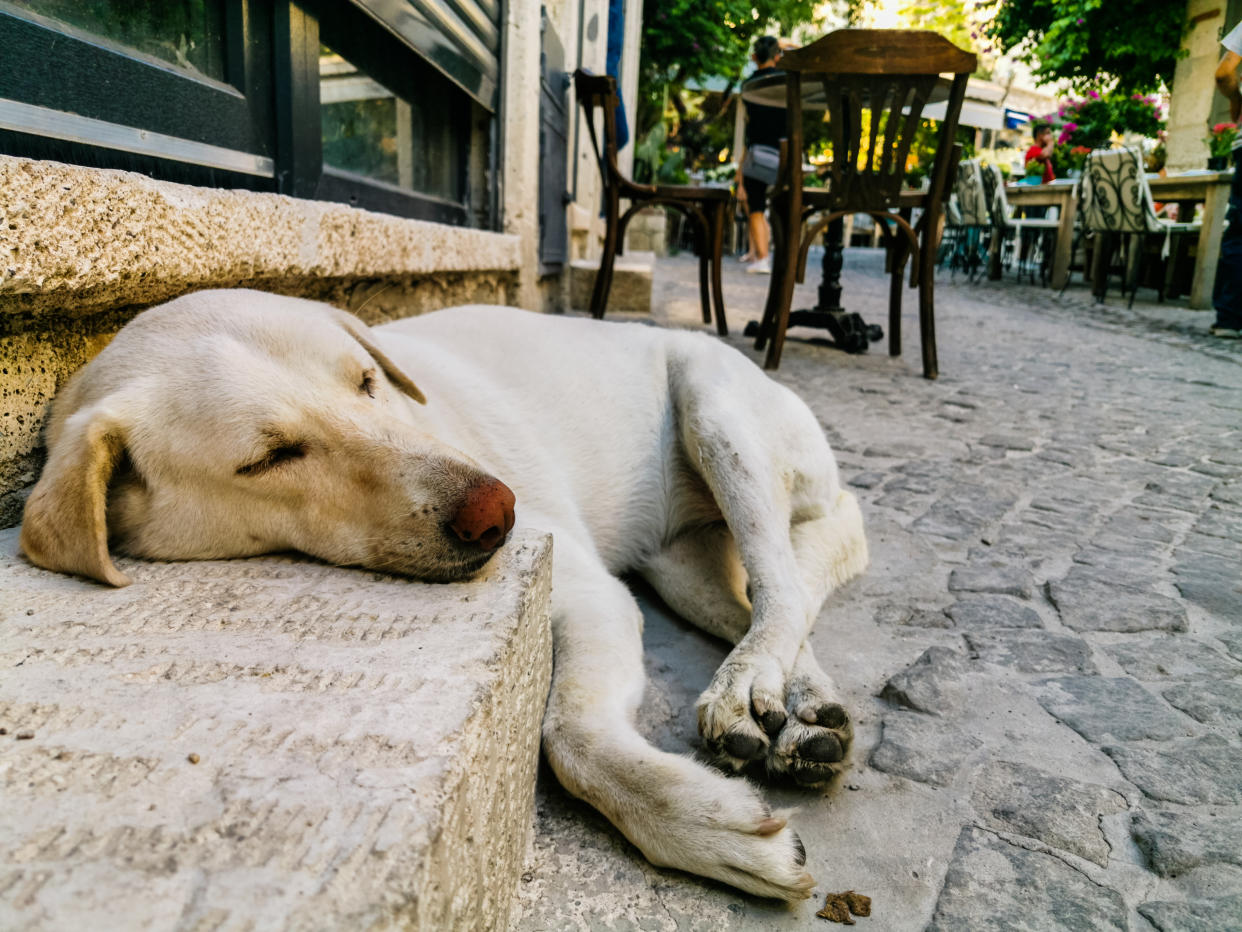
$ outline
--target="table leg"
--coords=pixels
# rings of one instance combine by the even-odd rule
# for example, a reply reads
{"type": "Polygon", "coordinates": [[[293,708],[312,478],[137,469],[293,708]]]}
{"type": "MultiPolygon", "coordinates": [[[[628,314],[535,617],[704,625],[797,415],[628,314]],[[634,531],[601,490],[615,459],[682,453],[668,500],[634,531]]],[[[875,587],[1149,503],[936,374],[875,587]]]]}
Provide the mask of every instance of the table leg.
{"type": "Polygon", "coordinates": [[[1230,187],[1224,184],[1216,184],[1209,187],[1204,202],[1204,208],[1189,302],[1189,307],[1197,309],[1211,308],[1214,284],[1224,226],[1224,222],[1228,207],[1230,187]]]}
{"type": "Polygon", "coordinates": [[[1074,223],[1077,209],[1077,198],[1072,195],[1065,198],[1061,206],[1060,225],[1058,229],[1052,272],[1051,286],[1055,289],[1064,288],[1069,279],[1073,254],[1074,223]]]}
{"type": "Polygon", "coordinates": [[[840,305],[841,287],[840,274],[843,264],[844,220],[840,218],[829,223],[825,233],[825,243],[821,282],[818,292],[818,303],[815,308],[789,311],[787,327],[802,326],[827,330],[836,346],[848,353],[865,352],[871,340],[879,339],[882,331],[878,326],[868,326],[858,314],[845,311],[840,305]]]}
{"type": "Polygon", "coordinates": [[[829,224],[824,235],[825,244],[822,265],[822,277],[818,292],[818,306],[816,310],[830,312],[841,311],[840,301],[842,290],[840,276],[843,265],[844,218],[838,218],[829,224]]]}

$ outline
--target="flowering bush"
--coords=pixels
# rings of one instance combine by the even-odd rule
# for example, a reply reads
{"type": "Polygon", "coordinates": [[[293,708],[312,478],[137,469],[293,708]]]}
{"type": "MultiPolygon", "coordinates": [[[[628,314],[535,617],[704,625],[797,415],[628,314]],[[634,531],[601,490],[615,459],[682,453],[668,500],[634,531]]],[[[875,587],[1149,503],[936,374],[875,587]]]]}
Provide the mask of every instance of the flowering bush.
{"type": "Polygon", "coordinates": [[[1116,96],[1110,101],[1114,114],[1113,125],[1118,132],[1127,132],[1147,138],[1155,138],[1164,128],[1164,116],[1157,97],[1149,95],[1134,94],[1128,97],[1116,96]]]}
{"type": "Polygon", "coordinates": [[[1218,123],[1213,126],[1210,134],[1206,139],[1211,157],[1224,157],[1229,155],[1238,132],[1238,126],[1234,123],[1218,123]]]}
{"type": "Polygon", "coordinates": [[[1063,176],[1070,170],[1081,170],[1085,167],[1086,161],[1092,149],[1088,146],[1080,145],[1071,146],[1067,143],[1061,143],[1055,146],[1053,158],[1054,169],[1059,176],[1063,176]]]}
{"type": "Polygon", "coordinates": [[[1059,130],[1057,142],[1061,145],[1089,150],[1109,146],[1113,132],[1123,133],[1127,132],[1146,137],[1157,137],[1164,127],[1164,114],[1155,96],[1109,94],[1102,97],[1097,91],[1089,91],[1084,98],[1067,100],[1055,113],[1043,118],[1059,130]]]}

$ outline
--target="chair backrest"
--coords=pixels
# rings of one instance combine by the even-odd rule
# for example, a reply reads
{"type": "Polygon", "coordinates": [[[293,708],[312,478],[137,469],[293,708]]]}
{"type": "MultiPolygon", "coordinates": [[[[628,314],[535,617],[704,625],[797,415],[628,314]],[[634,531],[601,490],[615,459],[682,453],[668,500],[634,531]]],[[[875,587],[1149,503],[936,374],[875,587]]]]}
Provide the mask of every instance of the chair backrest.
{"type": "Polygon", "coordinates": [[[954,75],[944,118],[941,122],[935,160],[930,173],[929,203],[941,204],[948,185],[955,133],[968,77],[976,69],[976,55],[957,47],[933,31],[846,29],[829,33],[809,45],[783,54],[780,65],[786,74],[789,179],[800,188],[802,95],[804,84],[819,83],[825,96],[833,155],[828,174],[828,190],[833,210],[884,210],[898,205],[907,161],[923,110],[943,72],[954,75]]]}
{"type": "Polygon", "coordinates": [[[984,169],[985,193],[992,225],[1003,228],[1007,226],[1012,214],[1005,191],[1006,180],[1003,173],[996,164],[990,164],[984,169]]]}
{"type": "Polygon", "coordinates": [[[624,180],[617,163],[617,131],[616,114],[619,103],[615,79],[609,75],[595,75],[583,69],[574,71],[575,90],[578,103],[583,109],[593,149],[605,184],[615,180],[624,180]],[[597,109],[602,112],[602,147],[597,134],[595,114],[597,109]]]}
{"type": "Polygon", "coordinates": [[[1157,232],[1165,229],[1156,214],[1140,155],[1135,150],[1123,149],[1095,150],[1089,155],[1081,195],[1081,214],[1085,229],[1095,232],[1157,232]]]}
{"type": "Polygon", "coordinates": [[[959,161],[954,187],[954,191],[960,224],[968,226],[986,226],[990,224],[991,218],[981,162],[977,159],[959,161]]]}

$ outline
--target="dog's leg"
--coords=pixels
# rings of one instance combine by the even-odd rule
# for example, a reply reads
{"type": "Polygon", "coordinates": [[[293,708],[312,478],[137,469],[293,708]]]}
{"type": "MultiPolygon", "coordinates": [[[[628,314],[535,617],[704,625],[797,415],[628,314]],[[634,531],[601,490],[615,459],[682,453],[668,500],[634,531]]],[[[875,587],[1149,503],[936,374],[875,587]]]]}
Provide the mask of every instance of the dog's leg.
{"type": "MultiPolygon", "coordinates": [[[[675,611],[697,627],[736,645],[751,626],[752,608],[746,593],[747,578],[730,531],[719,524],[684,532],[639,569],[642,575],[675,611]]],[[[789,776],[803,786],[825,784],[844,769],[852,737],[852,725],[831,678],[820,669],[809,640],[803,642],[784,690],[784,705],[790,714],[778,733],[770,739],[764,764],[769,774],[789,776]]],[[[817,580],[830,576],[829,567],[817,563],[815,558],[825,556],[818,547],[807,547],[805,530],[795,535],[795,547],[808,589],[813,589],[817,580]]],[[[720,761],[736,766],[737,761],[726,756],[720,761]]]]}
{"type": "Polygon", "coordinates": [[[828,592],[866,567],[867,555],[860,514],[853,496],[839,487],[833,456],[813,413],[776,384],[755,377],[752,366],[730,365],[724,358],[704,355],[682,360],[684,367],[674,384],[682,452],[709,488],[733,536],[741,564],[746,570],[752,607],[752,622],[698,701],[700,731],[708,745],[740,767],[768,756],[771,736],[779,735],[788,718],[785,690],[801,648],[828,592]]]}
{"type": "Polygon", "coordinates": [[[686,757],[659,751],[644,740],[633,723],[644,685],[640,609],[624,585],[566,535],[557,535],[553,598],[554,675],[543,728],[543,746],[551,766],[566,789],[599,809],[651,862],[711,877],[758,895],[793,900],[808,897],[814,880],[804,871],[805,851],[782,813],[774,814],[748,782],[725,776],[686,757]]]}

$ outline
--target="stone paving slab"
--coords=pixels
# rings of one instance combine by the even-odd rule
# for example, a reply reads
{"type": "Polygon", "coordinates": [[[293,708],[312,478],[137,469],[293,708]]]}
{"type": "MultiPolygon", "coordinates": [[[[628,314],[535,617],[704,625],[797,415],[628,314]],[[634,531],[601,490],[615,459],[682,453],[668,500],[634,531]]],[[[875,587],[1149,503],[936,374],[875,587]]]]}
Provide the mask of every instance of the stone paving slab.
{"type": "MultiPolygon", "coordinates": [[[[867,573],[832,596],[811,639],[856,720],[854,757],[838,788],[824,797],[778,788],[763,791],[774,805],[798,807],[791,821],[804,841],[817,898],[789,909],[650,866],[604,822],[541,772],[533,847],[515,930],[775,930],[835,928],[813,915],[827,893],[853,889],[873,898],[872,917],[857,920],[859,930],[994,929],[1241,929],[1242,866],[1219,854],[1242,803],[1242,748],[1233,689],[1242,652],[1242,345],[1208,338],[1210,315],[1144,302],[1095,305],[1077,279],[1066,294],[1012,282],[953,283],[942,273],[937,281],[936,310],[941,377],[933,383],[920,378],[915,294],[906,292],[904,356],[891,358],[883,345],[853,357],[824,346],[812,331],[792,330],[776,378],[808,401],[837,452],[843,481],[860,497],[873,560],[867,573]],[[1163,827],[1171,818],[1182,870],[1159,872],[1131,830],[1139,812],[1163,827]],[[909,699],[940,715],[901,708],[909,699]]],[[[699,750],[693,704],[726,648],[683,624],[642,588],[650,684],[639,725],[662,748],[691,754],[699,750]]],[[[657,263],[653,318],[700,329],[696,262],[684,256],[657,263]]],[[[886,327],[888,286],[879,252],[849,250],[843,275],[844,304],[886,327]]],[[[763,306],[767,280],[727,270],[725,296],[734,347],[759,358],[738,332],[763,306]]],[[[796,293],[795,307],[813,306],[818,282],[814,273],[796,293]]]]}
{"type": "Polygon", "coordinates": [[[181,929],[504,928],[528,842],[539,729],[551,668],[549,627],[550,541],[540,534],[510,542],[477,581],[441,587],[293,558],[158,564],[121,560],[136,583],[119,591],[34,568],[16,555],[16,529],[0,534],[0,929],[181,929]]]}

